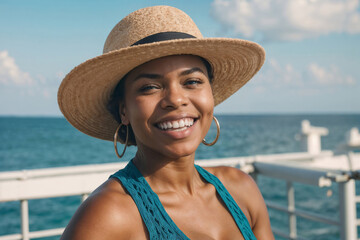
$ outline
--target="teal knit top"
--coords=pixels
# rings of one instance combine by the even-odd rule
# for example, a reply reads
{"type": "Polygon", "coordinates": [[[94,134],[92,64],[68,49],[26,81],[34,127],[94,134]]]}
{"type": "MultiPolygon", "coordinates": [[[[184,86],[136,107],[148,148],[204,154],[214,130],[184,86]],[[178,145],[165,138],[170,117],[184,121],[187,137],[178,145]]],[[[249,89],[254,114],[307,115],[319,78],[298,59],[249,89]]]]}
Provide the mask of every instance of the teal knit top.
{"type": "MultiPolygon", "coordinates": [[[[151,240],[173,239],[180,240],[190,240],[175,224],[165,210],[156,193],[152,191],[150,186],[131,160],[125,168],[110,176],[110,178],[115,178],[119,180],[130,195],[134,201],[147,228],[151,240]]],[[[245,239],[246,240],[252,240],[256,239],[245,216],[230,194],[223,185],[218,178],[204,169],[197,165],[194,165],[199,173],[205,180],[216,188],[217,192],[227,207],[232,216],[245,239]]]]}

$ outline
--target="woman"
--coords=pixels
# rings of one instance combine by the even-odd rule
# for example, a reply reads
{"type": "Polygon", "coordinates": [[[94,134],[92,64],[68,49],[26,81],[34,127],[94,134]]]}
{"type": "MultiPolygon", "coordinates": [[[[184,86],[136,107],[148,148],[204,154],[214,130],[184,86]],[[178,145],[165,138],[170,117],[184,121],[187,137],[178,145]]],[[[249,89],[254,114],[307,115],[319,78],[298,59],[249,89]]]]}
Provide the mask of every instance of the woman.
{"type": "Polygon", "coordinates": [[[235,168],[223,167],[202,168],[194,165],[195,152],[200,143],[211,145],[217,142],[207,143],[204,139],[214,118],[219,129],[218,121],[213,116],[213,107],[223,101],[240,88],[260,69],[264,61],[264,51],[259,45],[244,40],[219,38],[204,39],[193,21],[184,13],[176,8],[165,6],[158,6],[141,9],[130,14],[117,24],[107,38],[104,49],[104,54],[79,65],[66,76],[59,89],[58,98],[60,108],[69,122],[81,131],[89,135],[114,142],[117,155],[121,157],[129,145],[137,145],[137,153],[127,166],[113,175],[90,196],[80,207],[63,233],[62,239],[256,239],[273,239],[266,207],[257,186],[248,175],[235,168]],[[121,155],[117,151],[117,140],[126,145],[121,155]]]}

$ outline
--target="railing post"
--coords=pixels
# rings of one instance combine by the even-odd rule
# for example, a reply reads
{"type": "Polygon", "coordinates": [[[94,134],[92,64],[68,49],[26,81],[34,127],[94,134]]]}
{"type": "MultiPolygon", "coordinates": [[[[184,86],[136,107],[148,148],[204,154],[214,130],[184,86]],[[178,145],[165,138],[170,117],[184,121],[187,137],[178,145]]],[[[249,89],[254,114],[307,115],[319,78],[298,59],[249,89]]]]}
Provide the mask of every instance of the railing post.
{"type": "Polygon", "coordinates": [[[288,212],[289,218],[289,233],[290,239],[296,239],[297,237],[296,215],[294,214],[295,208],[295,195],[294,188],[292,182],[288,181],[287,182],[287,194],[288,206],[289,214],[288,212]]]}
{"type": "Polygon", "coordinates": [[[339,182],[339,192],[340,222],[341,240],[356,240],[357,238],[356,212],[355,195],[355,180],[351,179],[346,182],[339,182]]]}
{"type": "Polygon", "coordinates": [[[21,205],[21,221],[22,239],[25,240],[29,240],[29,217],[28,204],[28,200],[22,200],[20,201],[21,205]]]}
{"type": "Polygon", "coordinates": [[[83,202],[88,198],[89,194],[82,194],[81,199],[82,203],[83,202]]]}
{"type": "Polygon", "coordinates": [[[328,129],[327,129],[323,127],[317,127],[311,126],[310,122],[308,120],[304,120],[301,122],[302,130],[301,136],[303,143],[306,152],[313,154],[317,154],[321,153],[321,136],[324,136],[328,134],[328,129]]]}

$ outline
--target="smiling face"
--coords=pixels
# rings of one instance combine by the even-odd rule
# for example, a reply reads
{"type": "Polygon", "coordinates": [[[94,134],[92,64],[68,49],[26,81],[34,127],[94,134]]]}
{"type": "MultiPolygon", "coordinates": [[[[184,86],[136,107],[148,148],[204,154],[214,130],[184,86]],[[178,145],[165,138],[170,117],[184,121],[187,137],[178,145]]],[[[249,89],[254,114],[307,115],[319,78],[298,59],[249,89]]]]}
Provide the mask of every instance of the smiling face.
{"type": "Polygon", "coordinates": [[[125,81],[125,97],[124,102],[120,104],[120,111],[123,124],[131,124],[136,140],[138,150],[148,154],[154,153],[169,158],[178,158],[193,155],[208,131],[211,124],[213,113],[214,103],[211,86],[208,77],[207,70],[201,58],[189,55],[181,55],[177,56],[169,56],[153,60],[136,68],[129,73],[125,81]]]}

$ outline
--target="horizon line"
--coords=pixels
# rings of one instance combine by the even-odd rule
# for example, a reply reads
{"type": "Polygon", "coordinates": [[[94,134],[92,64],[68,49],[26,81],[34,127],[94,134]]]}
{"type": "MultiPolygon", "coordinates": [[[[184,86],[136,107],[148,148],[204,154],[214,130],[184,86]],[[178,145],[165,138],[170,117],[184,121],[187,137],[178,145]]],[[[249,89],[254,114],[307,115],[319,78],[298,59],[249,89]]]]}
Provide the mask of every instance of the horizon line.
{"type": "MultiPolygon", "coordinates": [[[[336,115],[360,115],[360,112],[256,112],[250,113],[252,112],[244,113],[239,112],[237,113],[228,113],[225,112],[221,113],[217,113],[213,115],[220,116],[240,116],[240,115],[245,116],[249,116],[276,115],[280,115],[278,116],[285,115],[336,115]]],[[[25,118],[62,118],[67,119],[62,115],[53,115],[37,114],[29,115],[9,114],[0,114],[0,118],[4,117],[25,118]]]]}

